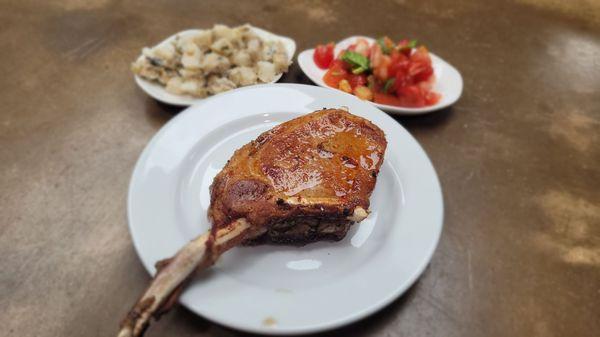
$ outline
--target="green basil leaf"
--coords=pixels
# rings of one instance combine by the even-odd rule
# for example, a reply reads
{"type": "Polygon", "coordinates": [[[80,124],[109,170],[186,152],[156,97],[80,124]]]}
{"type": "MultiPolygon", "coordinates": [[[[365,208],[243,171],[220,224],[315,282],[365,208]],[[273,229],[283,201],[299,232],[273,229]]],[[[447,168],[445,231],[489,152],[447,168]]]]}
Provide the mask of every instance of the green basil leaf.
{"type": "Polygon", "coordinates": [[[342,56],[342,60],[350,64],[350,66],[354,69],[358,68],[362,68],[364,70],[360,70],[359,73],[364,71],[369,70],[369,62],[368,58],[361,54],[356,52],[350,51],[346,51],[342,56]]]}
{"type": "Polygon", "coordinates": [[[383,92],[387,94],[390,88],[394,85],[395,81],[395,78],[389,78],[384,85],[383,90],[383,92]]]}
{"type": "Polygon", "coordinates": [[[353,74],[357,74],[357,75],[362,73],[367,70],[367,69],[360,67],[353,69],[352,72],[353,74]]]}

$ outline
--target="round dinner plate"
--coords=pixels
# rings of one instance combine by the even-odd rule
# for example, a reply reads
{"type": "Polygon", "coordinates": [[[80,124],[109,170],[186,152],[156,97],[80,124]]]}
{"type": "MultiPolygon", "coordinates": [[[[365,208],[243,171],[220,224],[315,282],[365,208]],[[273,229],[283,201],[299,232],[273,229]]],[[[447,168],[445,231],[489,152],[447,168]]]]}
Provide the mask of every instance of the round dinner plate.
{"type": "MultiPolygon", "coordinates": [[[[369,103],[391,114],[402,115],[415,115],[424,114],[439,110],[450,106],[456,102],[461,96],[463,88],[463,80],[461,74],[457,69],[440,57],[429,51],[435,76],[435,82],[433,86],[434,91],[441,94],[441,100],[433,105],[424,107],[416,108],[396,106],[370,102],[369,103]]],[[[315,63],[313,59],[315,49],[309,49],[302,52],[298,55],[298,64],[307,77],[316,84],[323,87],[330,88],[323,80],[326,70],[320,69],[315,63]]],[[[375,39],[364,36],[352,36],[337,43],[334,51],[334,55],[338,55],[341,51],[346,49],[356,42],[360,38],[367,40],[370,43],[374,43],[375,39]]]]}
{"type": "Polygon", "coordinates": [[[367,219],[353,226],[344,239],[338,242],[318,242],[301,247],[274,245],[234,248],[222,256],[213,267],[199,274],[183,293],[180,300],[190,310],[210,320],[232,328],[263,334],[296,334],[316,332],[345,325],[377,311],[398,297],[413,284],[429,262],[438,242],[443,223],[443,204],[440,186],[432,164],[416,140],[397,122],[373,106],[350,95],[324,88],[294,84],[272,84],[251,86],[217,95],[187,109],[168,122],[150,141],[138,161],[131,180],[128,199],[129,226],[135,247],[146,269],[154,275],[154,262],[171,256],[188,241],[211,228],[206,216],[210,201],[209,187],[213,179],[236,149],[278,124],[324,107],[347,107],[351,113],[368,119],[384,130],[388,144],[376,187],[371,197],[371,213],[367,219]]]}

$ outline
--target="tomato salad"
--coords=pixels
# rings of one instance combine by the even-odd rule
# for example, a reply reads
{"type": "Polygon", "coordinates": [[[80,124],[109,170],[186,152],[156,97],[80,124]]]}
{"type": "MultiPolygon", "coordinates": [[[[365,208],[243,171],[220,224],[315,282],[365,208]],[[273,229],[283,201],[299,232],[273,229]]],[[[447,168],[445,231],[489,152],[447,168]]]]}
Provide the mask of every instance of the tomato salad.
{"type": "Polygon", "coordinates": [[[428,50],[423,45],[418,45],[416,40],[405,40],[395,43],[388,37],[382,37],[371,43],[363,38],[358,38],[355,43],[343,50],[334,58],[334,43],[323,45],[318,45],[314,52],[313,59],[316,65],[322,69],[328,69],[322,80],[329,86],[353,94],[362,99],[386,105],[417,108],[434,105],[440,100],[441,95],[432,90],[435,79],[432,63],[428,50]]]}

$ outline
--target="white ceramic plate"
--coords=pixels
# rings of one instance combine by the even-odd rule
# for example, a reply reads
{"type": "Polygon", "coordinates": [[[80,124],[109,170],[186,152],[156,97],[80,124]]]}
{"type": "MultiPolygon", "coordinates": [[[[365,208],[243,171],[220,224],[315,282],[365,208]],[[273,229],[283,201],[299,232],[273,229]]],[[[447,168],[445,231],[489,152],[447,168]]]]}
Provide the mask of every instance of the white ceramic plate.
{"type": "MultiPolygon", "coordinates": [[[[393,114],[404,115],[410,115],[423,114],[438,110],[449,106],[453,104],[458,100],[462,93],[463,85],[463,81],[461,76],[457,69],[436,55],[430,52],[436,80],[434,90],[442,95],[440,101],[434,105],[421,108],[411,108],[394,106],[369,102],[377,107],[393,114]]],[[[302,52],[298,55],[298,63],[303,72],[316,84],[323,87],[331,88],[324,83],[323,77],[327,70],[320,69],[313,60],[314,49],[310,49],[302,52]]],[[[347,48],[359,38],[366,38],[371,44],[375,41],[373,38],[361,36],[354,36],[345,39],[336,44],[334,55],[347,48]]]]}
{"type": "MultiPolygon", "coordinates": [[[[166,91],[165,87],[155,82],[150,81],[136,75],[134,75],[135,82],[145,93],[157,100],[169,104],[179,106],[188,106],[200,102],[205,98],[196,98],[191,96],[174,94],[166,91]]],[[[296,49],[296,44],[294,40],[288,37],[277,35],[265,30],[251,26],[251,29],[261,38],[266,41],[281,41],[283,44],[289,57],[289,61],[292,62],[296,49]]],[[[158,44],[161,45],[169,43],[175,39],[177,35],[184,36],[188,36],[197,33],[199,29],[193,29],[180,32],[173,35],[158,44]]],[[[271,83],[277,82],[283,74],[278,74],[271,83]]]]}
{"type": "Polygon", "coordinates": [[[352,228],[344,240],[337,242],[319,242],[302,247],[276,246],[237,247],[226,253],[212,268],[201,273],[182,294],[181,303],[197,314],[228,327],[262,334],[295,334],[316,332],[345,325],[375,312],[401,295],[420,275],[428,263],[436,247],[442,228],[443,210],[442,195],[436,174],[426,154],[413,137],[397,122],[373,106],[341,92],[307,85],[289,84],[273,84],[246,87],[212,97],[183,111],[164,126],[154,137],[143,152],[133,172],[128,199],[129,226],[135,247],[146,269],[154,275],[156,261],[171,256],[188,241],[210,228],[206,213],[209,206],[209,185],[235,150],[277,124],[324,107],[348,107],[351,113],[367,118],[385,130],[388,146],[375,190],[371,198],[371,213],[367,219],[352,228]]]}

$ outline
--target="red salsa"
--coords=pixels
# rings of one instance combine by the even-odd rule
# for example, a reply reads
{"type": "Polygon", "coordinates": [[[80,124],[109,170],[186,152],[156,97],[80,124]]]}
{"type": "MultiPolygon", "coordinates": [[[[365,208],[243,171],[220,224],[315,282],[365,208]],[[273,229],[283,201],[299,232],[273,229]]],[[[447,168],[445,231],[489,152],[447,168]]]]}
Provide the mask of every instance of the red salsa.
{"type": "Polygon", "coordinates": [[[388,105],[407,107],[423,107],[436,104],[442,96],[432,90],[435,79],[430,56],[427,49],[423,45],[418,46],[415,40],[403,40],[396,43],[387,37],[383,37],[370,44],[366,39],[360,38],[348,48],[342,51],[334,59],[334,45],[330,43],[326,45],[319,45],[316,49],[313,59],[319,68],[328,69],[322,80],[329,86],[353,94],[362,99],[388,105]]]}

